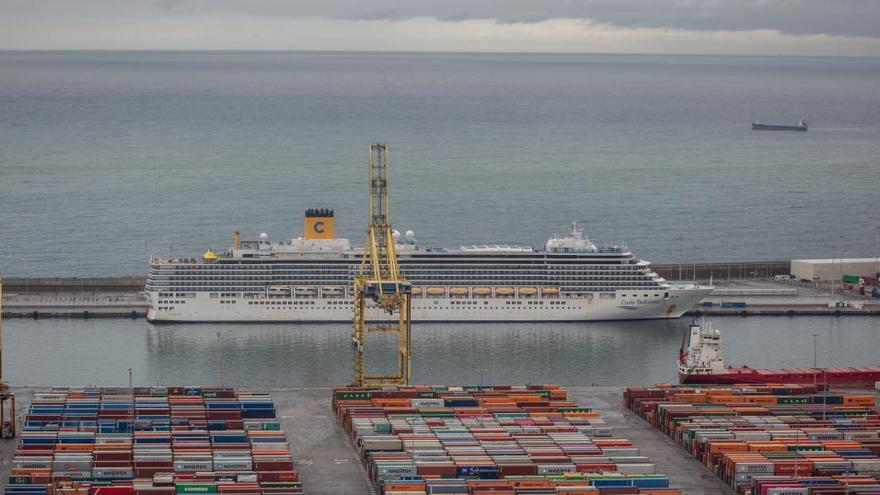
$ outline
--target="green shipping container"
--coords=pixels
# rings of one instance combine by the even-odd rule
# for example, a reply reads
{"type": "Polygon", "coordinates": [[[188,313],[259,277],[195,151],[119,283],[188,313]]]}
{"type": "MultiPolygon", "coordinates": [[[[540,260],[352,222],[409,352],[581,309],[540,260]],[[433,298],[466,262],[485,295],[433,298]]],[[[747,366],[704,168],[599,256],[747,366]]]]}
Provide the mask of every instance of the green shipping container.
{"type": "Polygon", "coordinates": [[[207,493],[217,493],[217,488],[215,484],[206,484],[184,483],[176,483],[175,486],[176,493],[186,493],[190,494],[207,493]]]}
{"type": "Polygon", "coordinates": [[[842,281],[846,283],[851,283],[856,284],[860,283],[861,277],[857,275],[848,274],[844,274],[842,277],[842,281]]]}

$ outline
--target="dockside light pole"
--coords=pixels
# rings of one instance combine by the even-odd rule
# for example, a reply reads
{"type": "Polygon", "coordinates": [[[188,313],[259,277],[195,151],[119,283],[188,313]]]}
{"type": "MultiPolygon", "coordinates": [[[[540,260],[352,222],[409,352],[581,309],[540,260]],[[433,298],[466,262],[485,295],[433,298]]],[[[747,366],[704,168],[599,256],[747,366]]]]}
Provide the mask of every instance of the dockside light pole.
{"type": "Polygon", "coordinates": [[[814,387],[817,386],[817,340],[818,334],[813,332],[812,336],[813,342],[813,367],[814,383],[814,387]]]}

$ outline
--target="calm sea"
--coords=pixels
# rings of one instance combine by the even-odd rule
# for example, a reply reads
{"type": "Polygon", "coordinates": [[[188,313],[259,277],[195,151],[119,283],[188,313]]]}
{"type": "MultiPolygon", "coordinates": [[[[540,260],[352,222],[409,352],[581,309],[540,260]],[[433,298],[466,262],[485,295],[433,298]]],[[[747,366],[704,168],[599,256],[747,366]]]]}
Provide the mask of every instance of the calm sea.
{"type": "MultiPolygon", "coordinates": [[[[34,320],[15,319],[6,321],[4,376],[12,385],[127,385],[130,367],[137,384],[217,384],[241,386],[278,385],[340,385],[350,381],[353,352],[350,325],[152,325],[141,320],[34,320]]],[[[418,383],[511,383],[615,384],[668,382],[676,380],[675,360],[687,320],[668,321],[481,325],[451,324],[422,324],[414,326],[414,381],[418,383]]],[[[723,331],[727,362],[764,367],[812,367],[813,351],[812,336],[815,332],[819,367],[877,365],[877,351],[880,347],[880,320],[875,317],[746,317],[717,317],[713,323],[723,331]]],[[[391,371],[393,343],[370,340],[373,372],[391,371]]]]}
{"type": "MultiPolygon", "coordinates": [[[[237,228],[249,239],[265,231],[275,240],[299,236],[305,208],[330,207],[337,211],[339,234],[359,241],[365,227],[367,143],[387,141],[392,149],[392,221],[398,229],[413,229],[421,242],[434,245],[509,242],[539,245],[577,219],[596,240],[625,241],[639,255],[656,261],[773,259],[874,255],[880,180],[880,60],[832,58],[328,53],[252,53],[2,52],[0,66],[0,274],[26,276],[141,274],[148,254],[192,256],[208,248],[225,249],[237,228]],[[752,132],[751,121],[793,123],[803,116],[812,122],[808,133],[752,132]]],[[[161,329],[148,346],[161,345],[161,329]]]]}

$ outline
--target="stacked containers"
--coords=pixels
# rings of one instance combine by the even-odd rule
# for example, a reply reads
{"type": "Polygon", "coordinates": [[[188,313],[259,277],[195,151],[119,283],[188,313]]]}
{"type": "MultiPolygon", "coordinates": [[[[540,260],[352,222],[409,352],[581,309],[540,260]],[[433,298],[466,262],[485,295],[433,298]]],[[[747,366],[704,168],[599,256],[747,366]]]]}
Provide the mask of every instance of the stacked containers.
{"type": "Polygon", "coordinates": [[[334,390],[334,408],[338,420],[352,437],[372,482],[383,493],[482,493],[486,491],[509,493],[597,493],[601,490],[608,493],[681,493],[668,487],[668,478],[654,473],[654,465],[627,440],[613,437],[611,430],[596,413],[567,400],[565,390],[553,385],[538,386],[474,387],[387,387],[382,389],[342,388],[334,390]]]}
{"type": "Polygon", "coordinates": [[[872,394],[819,392],[814,386],[742,386],[702,388],[661,386],[650,389],[638,387],[627,389],[623,399],[633,411],[665,433],[732,487],[743,493],[790,493],[834,493],[844,493],[844,485],[853,483],[853,477],[858,478],[859,488],[851,493],[880,493],[880,422],[872,394]],[[803,477],[819,477],[820,481],[806,483],[803,477]],[[819,488],[806,484],[819,484],[819,488]]]}
{"type": "MultiPolygon", "coordinates": [[[[78,482],[87,489],[100,483],[103,495],[124,495],[111,493],[110,489],[130,490],[129,495],[169,495],[175,493],[214,493],[291,494],[303,492],[288,449],[289,445],[279,422],[270,396],[224,389],[177,388],[155,388],[62,390],[35,394],[23,427],[13,463],[12,475],[6,493],[37,495],[45,493],[47,484],[53,482],[78,482]]],[[[72,493],[79,489],[67,484],[72,493]]]]}

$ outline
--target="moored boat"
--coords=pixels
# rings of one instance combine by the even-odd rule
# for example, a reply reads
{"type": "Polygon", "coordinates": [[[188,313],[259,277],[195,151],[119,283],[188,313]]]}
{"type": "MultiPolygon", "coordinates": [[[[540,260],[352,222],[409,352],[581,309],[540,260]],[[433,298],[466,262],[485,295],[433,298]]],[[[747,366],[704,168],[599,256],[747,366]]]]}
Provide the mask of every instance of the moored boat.
{"type": "MultiPolygon", "coordinates": [[[[450,247],[423,246],[417,242],[414,232],[392,233],[401,273],[412,283],[412,313],[414,321],[586,321],[632,319],[677,318],[696,304],[713,289],[707,286],[669,282],[652,270],[650,261],[639,259],[624,245],[595,243],[573,223],[566,234],[551,236],[542,247],[505,244],[485,244],[450,247]]],[[[364,249],[334,235],[334,211],[327,209],[306,210],[302,237],[273,242],[263,232],[254,240],[243,240],[236,231],[231,248],[225,251],[205,250],[200,258],[152,258],[144,292],[149,301],[148,320],[156,322],[222,322],[245,321],[350,322],[353,299],[353,277],[360,265],[364,249]]]]}
{"type": "Polygon", "coordinates": [[[709,321],[698,323],[694,322],[690,327],[686,343],[683,339],[679,354],[678,365],[679,382],[683,384],[723,384],[746,383],[808,383],[858,387],[864,386],[873,387],[876,382],[880,382],[880,366],[836,368],[757,369],[747,366],[725,367],[723,356],[720,330],[713,328],[709,321]]]}

